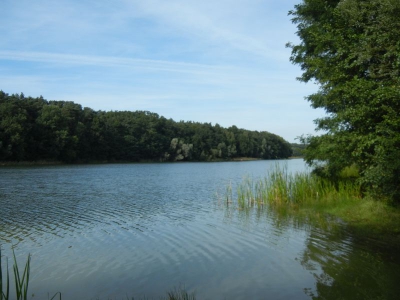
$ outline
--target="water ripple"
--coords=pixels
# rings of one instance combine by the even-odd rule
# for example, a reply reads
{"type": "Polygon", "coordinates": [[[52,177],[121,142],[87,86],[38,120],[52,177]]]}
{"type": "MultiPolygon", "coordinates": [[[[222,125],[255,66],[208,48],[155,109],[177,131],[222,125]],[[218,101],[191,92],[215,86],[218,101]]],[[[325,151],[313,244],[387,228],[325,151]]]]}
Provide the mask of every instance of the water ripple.
{"type": "Polygon", "coordinates": [[[339,280],[333,274],[347,272],[354,275],[346,266],[356,263],[368,274],[371,282],[379,281],[380,275],[375,270],[384,270],[394,278],[399,278],[376,262],[376,255],[367,256],[366,251],[355,248],[352,236],[340,230],[315,226],[308,223],[291,219],[280,219],[269,211],[259,214],[218,207],[213,196],[216,191],[231,181],[239,181],[247,174],[261,177],[273,163],[267,162],[191,164],[149,164],[12,168],[0,168],[0,241],[3,245],[4,254],[10,257],[11,253],[3,243],[16,245],[18,259],[32,253],[32,288],[37,298],[46,298],[47,294],[61,290],[65,299],[121,298],[127,295],[159,298],[172,287],[184,284],[190,290],[195,288],[200,299],[259,299],[264,298],[307,299],[304,289],[316,293],[317,283],[329,287],[339,280]],[[355,252],[365,255],[355,258],[355,252]]]}

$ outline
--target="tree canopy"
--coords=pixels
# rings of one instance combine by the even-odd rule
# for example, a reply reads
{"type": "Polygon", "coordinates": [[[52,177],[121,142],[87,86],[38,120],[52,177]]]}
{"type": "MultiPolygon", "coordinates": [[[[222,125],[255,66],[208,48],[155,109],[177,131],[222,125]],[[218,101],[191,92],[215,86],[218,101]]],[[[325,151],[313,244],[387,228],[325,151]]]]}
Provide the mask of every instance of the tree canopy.
{"type": "Polygon", "coordinates": [[[349,166],[356,166],[359,170],[361,182],[366,191],[395,200],[400,201],[400,16],[400,0],[304,0],[288,13],[297,26],[300,43],[286,45],[292,49],[291,61],[300,66],[303,72],[299,80],[304,82],[315,81],[319,86],[319,91],[307,97],[312,107],[325,109],[326,117],[314,121],[322,134],[318,136],[302,137],[308,146],[304,153],[306,161],[311,165],[324,161],[323,174],[332,177],[337,176],[342,169],[349,166]]]}
{"type": "Polygon", "coordinates": [[[266,159],[288,158],[292,153],[291,145],[279,136],[265,131],[261,132],[240,129],[235,126],[224,128],[217,124],[188,122],[177,122],[147,111],[97,111],[69,101],[48,101],[40,97],[36,98],[26,97],[22,94],[9,95],[0,90],[0,161],[36,161],[40,160],[68,162],[121,161],[135,162],[140,161],[196,161],[229,160],[241,157],[248,157],[266,159]]]}

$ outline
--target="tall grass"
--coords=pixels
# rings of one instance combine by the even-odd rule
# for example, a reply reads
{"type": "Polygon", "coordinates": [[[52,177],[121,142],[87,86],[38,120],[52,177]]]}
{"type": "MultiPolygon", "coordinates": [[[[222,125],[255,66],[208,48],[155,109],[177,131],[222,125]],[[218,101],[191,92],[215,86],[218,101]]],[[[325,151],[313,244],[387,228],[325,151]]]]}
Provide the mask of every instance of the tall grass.
{"type": "MultiPolygon", "coordinates": [[[[28,291],[30,275],[30,269],[31,255],[29,254],[22,274],[22,276],[20,272],[14,250],[13,251],[13,269],[15,288],[15,292],[16,300],[28,300],[28,291]]],[[[6,276],[4,286],[3,283],[3,271],[1,251],[1,244],[0,247],[0,300],[10,300],[10,278],[8,264],[8,258],[6,261],[6,267],[5,272],[6,276]]],[[[61,293],[57,292],[50,300],[54,300],[57,295],[59,298],[61,300],[61,293]]]]}
{"type": "Polygon", "coordinates": [[[179,288],[181,289],[176,289],[167,293],[167,300],[195,300],[196,298],[194,293],[189,294],[184,288],[179,288]]]}
{"type": "Polygon", "coordinates": [[[3,271],[1,255],[1,245],[0,248],[0,300],[8,300],[9,298],[9,278],[8,265],[8,260],[6,269],[7,271],[7,275],[5,287],[3,285],[3,271]]]}
{"type": "Polygon", "coordinates": [[[289,173],[286,167],[277,166],[262,179],[254,180],[246,178],[237,186],[236,193],[232,200],[234,204],[237,199],[237,207],[247,213],[253,208],[257,208],[257,216],[264,212],[277,214],[281,216],[290,215],[295,218],[306,218],[310,220],[317,220],[320,224],[323,219],[318,217],[321,212],[325,217],[329,215],[344,221],[353,232],[357,233],[358,237],[388,241],[392,244],[400,244],[400,206],[394,206],[389,202],[374,199],[369,196],[362,196],[360,185],[356,181],[358,170],[354,166],[344,169],[339,179],[331,181],[310,173],[289,173]],[[264,206],[270,208],[264,210],[264,206]]]}
{"type": "MultiPolygon", "coordinates": [[[[13,270],[15,286],[15,290],[16,300],[28,300],[28,290],[30,274],[30,267],[31,257],[29,254],[22,274],[20,272],[14,250],[13,251],[13,270]]],[[[0,300],[10,300],[10,276],[9,272],[8,259],[6,259],[6,265],[4,273],[5,275],[5,281],[3,285],[3,269],[2,260],[1,245],[0,247],[0,300]]],[[[167,292],[166,300],[195,300],[196,298],[194,293],[190,294],[183,288],[176,289],[171,291],[167,292]]],[[[47,299],[54,300],[58,296],[60,300],[62,299],[61,293],[59,291],[50,298],[47,299]]]]}
{"type": "Polygon", "coordinates": [[[334,203],[340,201],[346,201],[360,197],[360,190],[359,186],[350,181],[340,181],[335,183],[309,173],[299,173],[293,174],[288,172],[287,167],[282,167],[276,166],[274,170],[270,172],[263,178],[255,181],[250,178],[246,178],[237,186],[237,203],[240,209],[255,207],[262,207],[266,205],[281,206],[292,206],[310,204],[316,205],[321,204],[334,203]]]}
{"type": "MultiPolygon", "coordinates": [[[[16,300],[24,300],[28,299],[28,292],[30,269],[30,262],[31,256],[29,255],[23,271],[22,275],[20,274],[19,269],[14,250],[13,251],[13,262],[14,260],[13,268],[15,288],[16,300]]],[[[5,285],[3,288],[3,270],[1,256],[1,246],[0,249],[0,300],[10,300],[10,278],[8,268],[8,259],[6,265],[6,276],[5,285]]]]}

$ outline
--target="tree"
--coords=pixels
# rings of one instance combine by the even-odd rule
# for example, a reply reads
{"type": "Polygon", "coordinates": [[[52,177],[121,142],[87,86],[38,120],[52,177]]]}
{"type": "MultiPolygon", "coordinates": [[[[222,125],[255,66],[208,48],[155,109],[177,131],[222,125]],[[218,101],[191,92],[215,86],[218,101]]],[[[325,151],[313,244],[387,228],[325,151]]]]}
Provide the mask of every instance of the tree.
{"type": "Polygon", "coordinates": [[[360,175],[360,181],[367,191],[399,201],[400,197],[400,20],[400,0],[304,0],[290,12],[293,23],[297,24],[297,34],[301,40],[298,45],[287,44],[292,49],[291,62],[301,66],[303,73],[299,80],[304,82],[315,81],[319,86],[318,92],[307,97],[312,107],[325,109],[326,117],[315,120],[318,129],[324,132],[319,136],[303,137],[303,141],[309,144],[304,153],[306,161],[311,165],[315,165],[317,161],[325,161],[324,174],[334,179],[344,167],[354,165],[358,167],[360,175]]]}
{"type": "Polygon", "coordinates": [[[22,94],[9,95],[0,90],[0,161],[21,161],[54,160],[68,163],[98,161],[174,161],[182,160],[186,161],[232,159],[238,156],[240,151],[247,151],[241,155],[259,158],[286,158],[291,154],[280,150],[285,149],[287,142],[281,138],[267,132],[253,132],[235,127],[226,129],[217,124],[175,121],[161,117],[157,114],[146,111],[95,111],[91,109],[69,101],[47,101],[42,97],[36,98],[26,97],[22,94]],[[276,149],[274,156],[262,156],[262,141],[265,137],[268,148],[276,149]]]}
{"type": "Polygon", "coordinates": [[[13,95],[9,98],[5,93],[0,96],[0,160],[9,159],[17,161],[23,160],[25,154],[26,144],[26,130],[31,126],[27,121],[27,111],[20,104],[20,100],[19,95],[13,95]]]}

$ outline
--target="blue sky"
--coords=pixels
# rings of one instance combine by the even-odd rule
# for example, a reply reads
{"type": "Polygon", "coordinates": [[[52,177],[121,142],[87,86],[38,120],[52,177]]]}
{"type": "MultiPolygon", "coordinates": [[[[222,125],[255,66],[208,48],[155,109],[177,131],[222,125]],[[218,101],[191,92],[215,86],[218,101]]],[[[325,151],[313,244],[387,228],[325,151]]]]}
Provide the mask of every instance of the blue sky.
{"type": "Polygon", "coordinates": [[[301,73],[300,68],[289,62],[290,50],[284,47],[287,42],[297,42],[296,29],[287,14],[300,0],[127,0],[106,1],[102,0],[0,0],[1,15],[0,22],[0,89],[9,94],[22,92],[27,96],[42,96],[49,100],[69,100],[97,110],[146,110],[176,120],[217,123],[226,128],[232,125],[251,130],[268,131],[277,134],[292,143],[298,135],[314,133],[314,119],[323,116],[323,112],[312,109],[304,97],[316,91],[318,87],[311,83],[305,84],[295,80],[301,73]]]}

